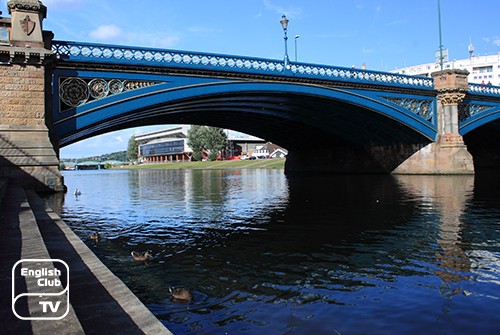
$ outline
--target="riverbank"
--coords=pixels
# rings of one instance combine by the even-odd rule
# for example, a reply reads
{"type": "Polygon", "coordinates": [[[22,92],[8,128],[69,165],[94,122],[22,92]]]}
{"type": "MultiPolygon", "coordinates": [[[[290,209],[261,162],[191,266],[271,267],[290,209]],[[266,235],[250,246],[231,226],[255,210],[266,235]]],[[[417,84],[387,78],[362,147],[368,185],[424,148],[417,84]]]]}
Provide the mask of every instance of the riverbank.
{"type": "Polygon", "coordinates": [[[285,158],[277,158],[273,159],[241,160],[212,161],[196,162],[159,163],[155,163],[136,165],[126,165],[118,167],[114,167],[113,169],[250,169],[261,168],[282,169],[284,168],[285,158]]]}
{"type": "Polygon", "coordinates": [[[172,334],[132,292],[129,288],[100,261],[93,252],[35,192],[8,183],[3,201],[0,205],[0,242],[0,283],[4,288],[12,287],[13,291],[5,289],[0,291],[0,312],[2,316],[2,333],[17,334],[100,334],[108,333],[125,334],[172,334]],[[38,275],[23,274],[21,267],[28,267],[37,271],[46,271],[42,277],[47,281],[41,281],[38,275]],[[65,275],[54,275],[50,273],[58,266],[65,275]]]}

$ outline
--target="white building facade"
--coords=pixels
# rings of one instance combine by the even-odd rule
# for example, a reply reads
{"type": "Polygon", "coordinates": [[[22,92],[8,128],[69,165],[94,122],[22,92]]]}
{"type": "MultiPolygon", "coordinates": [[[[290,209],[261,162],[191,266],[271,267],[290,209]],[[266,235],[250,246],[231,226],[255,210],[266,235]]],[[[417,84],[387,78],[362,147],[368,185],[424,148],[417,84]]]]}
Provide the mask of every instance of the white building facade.
{"type": "MultiPolygon", "coordinates": [[[[485,56],[473,56],[467,59],[448,61],[443,63],[443,70],[456,69],[466,70],[469,72],[468,81],[470,83],[500,86],[500,54],[495,55],[485,56]]],[[[441,70],[439,63],[428,63],[426,64],[416,65],[394,70],[390,72],[415,76],[425,76],[430,77],[430,74],[441,70]]]]}

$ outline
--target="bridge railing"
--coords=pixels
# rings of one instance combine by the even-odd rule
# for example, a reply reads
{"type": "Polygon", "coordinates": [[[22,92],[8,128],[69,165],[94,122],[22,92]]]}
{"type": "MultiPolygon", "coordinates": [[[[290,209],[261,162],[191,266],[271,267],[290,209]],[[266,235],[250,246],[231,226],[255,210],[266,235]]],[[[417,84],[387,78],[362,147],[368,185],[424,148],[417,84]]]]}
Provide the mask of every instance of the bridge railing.
{"type": "Polygon", "coordinates": [[[116,64],[120,65],[153,66],[190,69],[197,70],[220,71],[264,75],[291,77],[320,80],[326,80],[349,83],[369,84],[426,90],[434,90],[434,83],[432,78],[403,75],[392,73],[350,68],[291,62],[285,68],[284,61],[252,57],[247,57],[172,50],[112,45],[62,41],[53,41],[52,49],[58,59],[66,61],[116,64]]]}
{"type": "Polygon", "coordinates": [[[482,84],[477,84],[469,83],[468,85],[468,89],[469,93],[474,94],[486,95],[493,96],[500,96],[500,88],[499,86],[495,86],[482,84]]]}

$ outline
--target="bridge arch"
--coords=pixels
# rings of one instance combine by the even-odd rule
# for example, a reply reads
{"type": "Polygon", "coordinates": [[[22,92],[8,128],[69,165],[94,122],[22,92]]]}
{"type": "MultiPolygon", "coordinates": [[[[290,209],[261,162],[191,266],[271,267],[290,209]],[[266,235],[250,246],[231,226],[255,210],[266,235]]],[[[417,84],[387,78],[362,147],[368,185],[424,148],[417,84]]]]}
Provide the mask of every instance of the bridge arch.
{"type": "Polygon", "coordinates": [[[476,170],[494,168],[498,169],[500,165],[500,154],[498,148],[500,148],[500,107],[492,108],[468,119],[462,123],[460,130],[469,151],[474,158],[474,165],[476,170]]]}
{"type": "Polygon", "coordinates": [[[99,100],[74,108],[73,112],[63,116],[54,123],[61,147],[95,135],[135,126],[158,124],[204,124],[233,129],[268,139],[286,147],[296,146],[301,136],[331,136],[350,142],[361,144],[370,143],[374,144],[429,142],[435,138],[436,131],[432,123],[382,97],[380,92],[365,90],[349,90],[341,88],[328,88],[312,85],[286,83],[227,80],[204,81],[178,86],[172,86],[171,82],[159,84],[99,100]]]}
{"type": "Polygon", "coordinates": [[[464,136],[471,132],[475,131],[477,129],[489,124],[497,123],[500,118],[500,106],[498,107],[492,108],[485,111],[469,118],[464,122],[460,123],[460,135],[464,136]]]}

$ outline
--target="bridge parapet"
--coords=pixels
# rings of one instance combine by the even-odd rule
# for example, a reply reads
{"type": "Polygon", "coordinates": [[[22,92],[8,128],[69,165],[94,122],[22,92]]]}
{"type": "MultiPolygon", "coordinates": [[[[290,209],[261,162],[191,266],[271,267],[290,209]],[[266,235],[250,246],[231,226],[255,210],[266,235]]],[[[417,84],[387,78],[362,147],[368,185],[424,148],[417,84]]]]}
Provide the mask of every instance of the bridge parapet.
{"type": "Polygon", "coordinates": [[[57,58],[66,61],[72,62],[103,63],[119,65],[132,65],[166,67],[210,71],[220,71],[246,74],[301,78],[306,79],[331,81],[356,84],[366,84],[399,87],[408,89],[434,90],[434,83],[432,78],[420,77],[352,68],[338,67],[304,63],[292,63],[285,67],[284,61],[269,59],[205,53],[113,45],[60,41],[53,41],[52,49],[57,58]]]}
{"type": "Polygon", "coordinates": [[[495,86],[480,84],[474,84],[470,83],[469,85],[468,83],[468,90],[470,94],[484,95],[488,96],[492,96],[499,97],[500,95],[500,88],[499,86],[495,86]]]}

